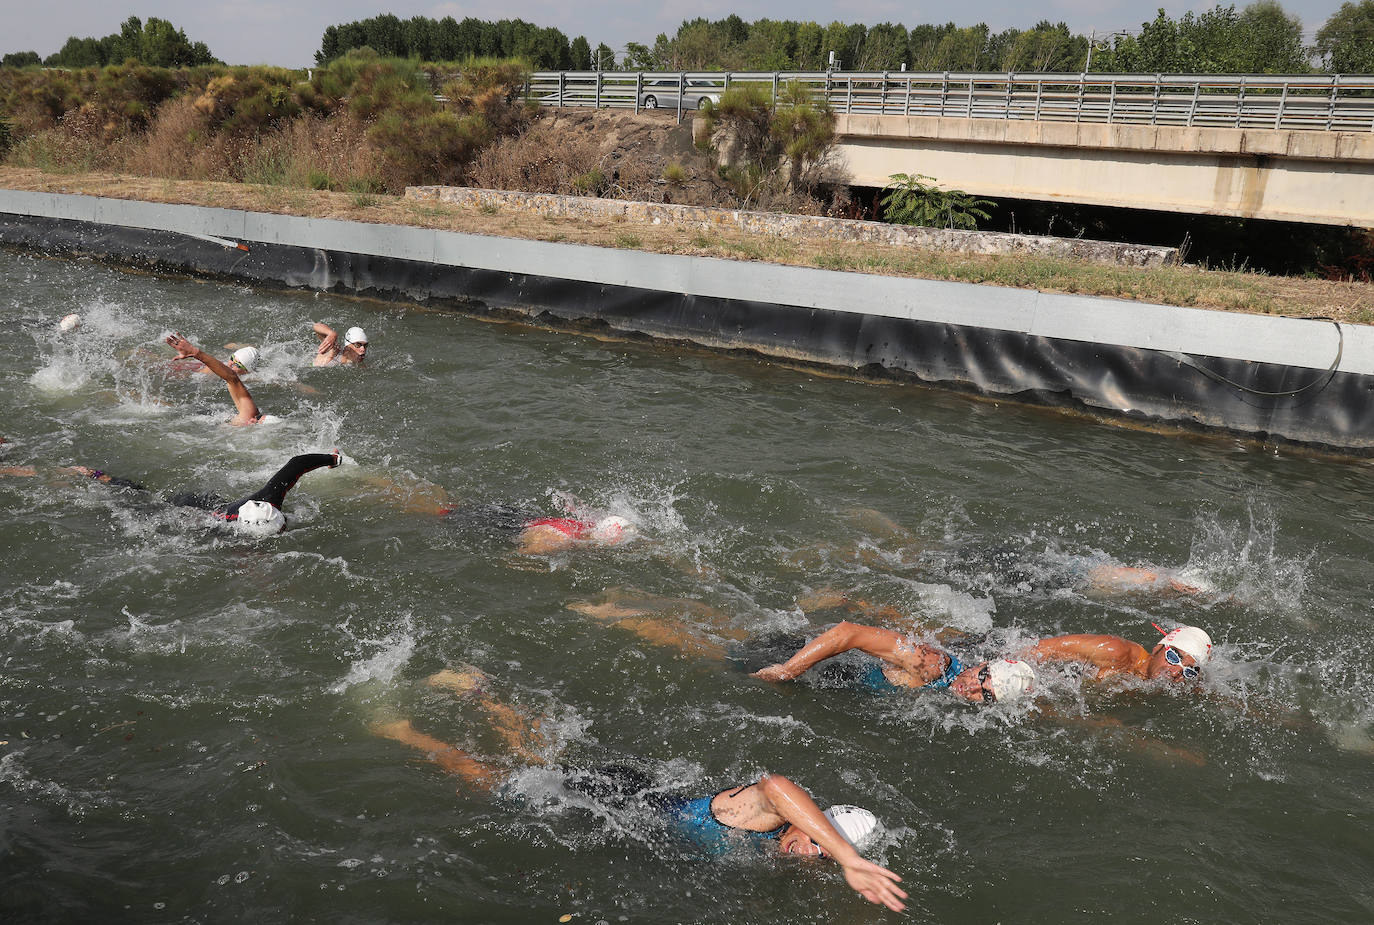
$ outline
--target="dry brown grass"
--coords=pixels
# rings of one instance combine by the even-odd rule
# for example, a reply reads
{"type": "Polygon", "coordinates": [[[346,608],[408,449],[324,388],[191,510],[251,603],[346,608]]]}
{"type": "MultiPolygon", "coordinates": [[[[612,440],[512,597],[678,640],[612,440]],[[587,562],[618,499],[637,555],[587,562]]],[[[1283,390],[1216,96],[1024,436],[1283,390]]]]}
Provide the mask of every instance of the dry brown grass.
{"type": "Polygon", "coordinates": [[[32,168],[0,167],[0,187],[170,202],[434,228],[487,235],[625,247],[632,236],[636,247],[647,251],[764,261],[886,275],[946,280],[1102,296],[1211,309],[1295,316],[1324,316],[1355,323],[1374,324],[1374,284],[1291,278],[1183,267],[1149,268],[1110,267],[1067,258],[957,255],[881,245],[793,241],[728,229],[707,231],[664,225],[629,225],[622,221],[548,218],[506,209],[495,213],[432,202],[415,202],[392,196],[304,190],[239,183],[169,180],[104,173],[56,174],[32,168]]]}

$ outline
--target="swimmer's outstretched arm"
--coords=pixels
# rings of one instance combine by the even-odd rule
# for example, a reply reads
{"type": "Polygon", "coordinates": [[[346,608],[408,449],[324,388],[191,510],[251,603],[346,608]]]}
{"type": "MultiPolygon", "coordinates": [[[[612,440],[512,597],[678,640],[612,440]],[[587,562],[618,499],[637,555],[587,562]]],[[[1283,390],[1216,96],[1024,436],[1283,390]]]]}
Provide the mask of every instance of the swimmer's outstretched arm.
{"type": "Polygon", "coordinates": [[[330,453],[301,454],[293,457],[279,470],[272,476],[264,487],[244,500],[266,501],[281,509],[286,495],[303,475],[322,467],[336,468],[340,463],[340,456],[337,449],[330,453]]]}
{"type": "Polygon", "coordinates": [[[1041,639],[1023,653],[1025,658],[1039,662],[1075,662],[1089,665],[1098,669],[1099,674],[1131,670],[1138,665],[1142,665],[1149,655],[1141,646],[1117,636],[1092,634],[1071,634],[1041,639]]]}
{"type": "Polygon", "coordinates": [[[772,681],[787,681],[795,679],[820,662],[852,649],[857,649],[901,667],[907,667],[900,662],[899,647],[911,645],[906,637],[891,630],[843,621],[816,637],[784,663],[768,666],[753,673],[754,677],[772,681]]]}
{"type": "Polygon", "coordinates": [[[149,491],[146,486],[121,477],[111,475],[100,470],[96,470],[89,467],[76,465],[78,466],[64,467],[68,470],[107,484],[142,491],[149,491]]]}
{"type": "Polygon", "coordinates": [[[203,363],[206,368],[225,381],[238,413],[230,422],[236,424],[253,424],[261,417],[261,412],[236,372],[221,361],[205,352],[178,333],[173,333],[166,338],[165,342],[178,352],[178,358],[194,358],[203,363]]]}
{"type": "Polygon", "coordinates": [[[425,757],[450,773],[458,775],[474,786],[484,789],[492,789],[499,779],[500,773],[456,747],[416,730],[408,719],[373,726],[371,731],[375,734],[401,743],[426,753],[425,757]]]}
{"type": "Polygon", "coordinates": [[[896,885],[902,879],[899,875],[863,858],[849,842],[835,829],[809,794],[787,778],[777,774],[764,774],[757,786],[765,802],[764,808],[802,831],[831,858],[841,865],[847,882],[868,901],[883,905],[895,911],[902,911],[907,894],[896,885]]]}

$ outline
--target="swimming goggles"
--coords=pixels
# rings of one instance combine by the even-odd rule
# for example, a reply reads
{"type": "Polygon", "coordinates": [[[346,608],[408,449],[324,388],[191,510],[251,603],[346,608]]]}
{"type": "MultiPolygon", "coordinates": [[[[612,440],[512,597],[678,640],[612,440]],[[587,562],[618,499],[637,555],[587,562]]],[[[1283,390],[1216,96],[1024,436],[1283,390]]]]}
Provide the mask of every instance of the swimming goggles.
{"type": "Polygon", "coordinates": [[[1182,676],[1188,680],[1196,680],[1200,675],[1200,671],[1198,667],[1194,666],[1182,666],[1182,660],[1182,656],[1175,648],[1166,646],[1164,654],[1168,664],[1182,667],[1182,676]]]}
{"type": "Polygon", "coordinates": [[[982,699],[984,703],[995,703],[997,698],[995,693],[984,686],[990,676],[990,666],[986,664],[978,671],[977,677],[980,683],[980,691],[982,699]]]}

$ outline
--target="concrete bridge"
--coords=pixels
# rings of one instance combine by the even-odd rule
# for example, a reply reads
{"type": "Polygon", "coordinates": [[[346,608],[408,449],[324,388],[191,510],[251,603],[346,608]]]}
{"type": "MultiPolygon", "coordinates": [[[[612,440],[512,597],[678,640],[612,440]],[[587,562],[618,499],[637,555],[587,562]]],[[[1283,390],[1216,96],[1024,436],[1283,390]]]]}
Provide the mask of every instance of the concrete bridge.
{"type": "Polygon", "coordinates": [[[992,199],[1015,198],[1374,228],[1374,133],[1360,133],[1120,124],[1020,121],[956,117],[841,114],[836,118],[843,166],[854,185],[884,187],[893,173],[926,174],[941,184],[992,199]]]}
{"type": "Polygon", "coordinates": [[[1374,228],[1374,75],[1193,75],[820,73],[701,74],[565,73],[532,75],[530,94],[547,106],[641,107],[647,105],[684,110],[716,101],[727,88],[749,83],[767,86],[775,96],[786,82],[799,81],[836,111],[841,170],[853,185],[883,187],[895,173],[928,175],[942,185],[992,199],[1015,198],[1374,228]]]}

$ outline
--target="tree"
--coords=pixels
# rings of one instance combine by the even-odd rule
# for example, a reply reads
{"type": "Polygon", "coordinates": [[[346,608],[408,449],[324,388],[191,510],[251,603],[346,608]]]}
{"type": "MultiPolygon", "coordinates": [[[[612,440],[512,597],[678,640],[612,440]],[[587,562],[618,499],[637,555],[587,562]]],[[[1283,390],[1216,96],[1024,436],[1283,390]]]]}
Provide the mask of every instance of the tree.
{"type": "Polygon", "coordinates": [[[796,22],[761,19],[750,25],[747,39],[733,49],[732,62],[733,67],[748,70],[775,71],[795,68],[796,22]]]}
{"type": "Polygon", "coordinates": [[[191,42],[182,30],[165,20],[151,17],[145,25],[137,16],[131,16],[121,24],[120,32],[108,35],[100,39],[70,37],[57,53],[45,60],[45,65],[59,67],[85,67],[115,65],[130,59],[155,67],[186,67],[218,63],[204,42],[191,42]]]}
{"type": "Polygon", "coordinates": [[[1239,64],[1248,65],[1247,70],[1253,73],[1304,73],[1311,69],[1309,52],[1302,39],[1302,22],[1296,17],[1286,13],[1278,0],[1258,0],[1242,10],[1239,21],[1240,39],[1243,43],[1245,54],[1239,56],[1239,64]]]}
{"type": "Polygon", "coordinates": [[[5,54],[0,61],[0,66],[7,67],[21,67],[36,66],[41,64],[41,59],[37,53],[33,51],[25,51],[5,54]]]}
{"type": "Polygon", "coordinates": [[[1167,16],[1163,9],[1158,10],[1155,20],[1143,24],[1139,36],[1127,36],[1118,40],[1113,47],[1094,58],[1093,71],[1200,73],[1302,73],[1311,70],[1301,39],[1301,24],[1296,18],[1288,16],[1275,0],[1260,0],[1239,13],[1231,6],[1218,6],[1199,14],[1189,12],[1176,21],[1167,16]]]}
{"type": "Polygon", "coordinates": [[[798,24],[795,38],[796,50],[795,55],[797,68],[804,71],[813,71],[824,70],[826,65],[823,45],[824,31],[818,23],[808,21],[798,24]]]}
{"type": "Polygon", "coordinates": [[[899,24],[881,23],[870,28],[864,40],[860,57],[856,63],[856,69],[867,71],[896,71],[909,62],[908,33],[905,27],[899,24]]]}
{"type": "Polygon", "coordinates": [[[830,53],[833,52],[840,68],[854,69],[860,57],[867,30],[863,24],[850,25],[834,21],[825,28],[822,46],[822,50],[828,66],[830,53]]]}
{"type": "Polygon", "coordinates": [[[1325,69],[1338,73],[1374,74],[1374,0],[1360,0],[1360,3],[1346,2],[1330,17],[1317,33],[1315,49],[1321,55],[1325,69]]]}
{"type": "Polygon", "coordinates": [[[615,69],[615,57],[612,49],[603,42],[598,44],[593,56],[593,66],[595,70],[602,71],[609,71],[615,69]]]}
{"type": "Polygon", "coordinates": [[[573,70],[586,71],[591,69],[591,48],[585,36],[578,36],[571,42],[570,51],[573,70]]]}
{"type": "Polygon", "coordinates": [[[652,71],[659,70],[653,49],[640,43],[628,42],[626,46],[626,52],[621,61],[621,69],[627,71],[652,71]]]}
{"type": "Polygon", "coordinates": [[[158,18],[150,18],[140,33],[137,53],[133,55],[145,64],[156,67],[187,67],[208,64],[216,62],[203,42],[190,43],[184,32],[169,22],[158,18]]]}

